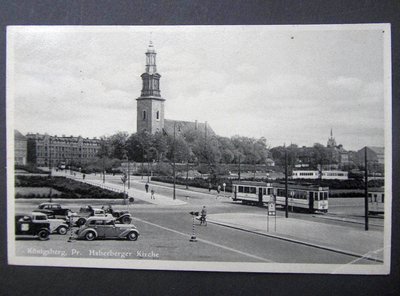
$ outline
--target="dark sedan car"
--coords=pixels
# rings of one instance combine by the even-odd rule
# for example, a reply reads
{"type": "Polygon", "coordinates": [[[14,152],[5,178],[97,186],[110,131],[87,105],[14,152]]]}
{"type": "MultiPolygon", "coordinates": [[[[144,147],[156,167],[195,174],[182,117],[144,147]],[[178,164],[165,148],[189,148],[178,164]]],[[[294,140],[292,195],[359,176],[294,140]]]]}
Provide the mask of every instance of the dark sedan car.
{"type": "Polygon", "coordinates": [[[39,205],[37,210],[35,211],[41,212],[47,214],[51,214],[55,216],[57,218],[64,218],[64,219],[69,216],[69,215],[72,211],[69,209],[64,208],[58,203],[43,203],[39,205]]]}

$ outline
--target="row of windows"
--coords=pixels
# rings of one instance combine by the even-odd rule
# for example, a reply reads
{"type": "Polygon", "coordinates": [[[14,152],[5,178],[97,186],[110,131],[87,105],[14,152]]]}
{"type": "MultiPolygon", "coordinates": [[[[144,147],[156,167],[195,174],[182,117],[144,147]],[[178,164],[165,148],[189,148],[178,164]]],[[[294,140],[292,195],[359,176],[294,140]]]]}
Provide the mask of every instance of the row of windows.
{"type": "Polygon", "coordinates": [[[374,194],[368,193],[368,198],[369,202],[380,202],[384,203],[384,194],[374,194]]]}
{"type": "Polygon", "coordinates": [[[304,172],[296,173],[295,171],[294,175],[301,176],[313,176],[317,174],[312,172],[306,172],[308,173],[304,172]]]}
{"type": "MultiPolygon", "coordinates": [[[[290,192],[289,196],[294,198],[295,199],[302,199],[307,200],[308,197],[312,198],[316,201],[321,200],[327,200],[328,198],[328,192],[324,191],[325,192],[304,191],[300,190],[294,190],[296,191],[290,191],[290,192]],[[292,193],[293,192],[293,196],[292,193]]],[[[237,186],[238,192],[241,193],[257,194],[257,187],[247,186],[237,186]]],[[[262,188],[262,191],[263,195],[272,195],[273,189],[274,188],[262,188]]],[[[277,191],[277,196],[286,196],[286,191],[287,190],[278,188],[277,191]]]]}

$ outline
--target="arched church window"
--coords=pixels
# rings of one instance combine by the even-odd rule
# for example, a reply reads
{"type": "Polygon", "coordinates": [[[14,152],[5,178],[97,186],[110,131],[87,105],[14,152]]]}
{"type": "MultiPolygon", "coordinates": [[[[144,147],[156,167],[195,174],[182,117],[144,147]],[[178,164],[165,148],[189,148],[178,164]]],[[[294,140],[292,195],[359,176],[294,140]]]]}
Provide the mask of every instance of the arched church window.
{"type": "Polygon", "coordinates": [[[159,120],[160,119],[159,115],[159,111],[157,111],[156,114],[156,119],[159,120]]]}
{"type": "Polygon", "coordinates": [[[142,120],[146,120],[146,112],[147,111],[143,110],[142,115],[142,120]]]}

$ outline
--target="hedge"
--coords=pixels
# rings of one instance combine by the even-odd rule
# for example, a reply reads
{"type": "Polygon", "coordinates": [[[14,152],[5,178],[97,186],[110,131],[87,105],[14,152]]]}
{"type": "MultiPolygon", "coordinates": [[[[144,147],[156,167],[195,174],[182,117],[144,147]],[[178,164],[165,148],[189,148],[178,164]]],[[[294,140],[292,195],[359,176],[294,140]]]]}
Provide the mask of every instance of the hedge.
{"type": "MultiPolygon", "coordinates": [[[[57,194],[52,195],[52,198],[60,198],[75,199],[79,198],[86,199],[123,199],[124,197],[123,193],[118,193],[105,189],[87,184],[63,177],[56,177],[28,176],[16,176],[15,187],[50,187],[59,191],[63,193],[57,194]]],[[[16,194],[16,198],[48,198],[50,195],[42,194],[30,194],[26,195],[16,194]]]]}

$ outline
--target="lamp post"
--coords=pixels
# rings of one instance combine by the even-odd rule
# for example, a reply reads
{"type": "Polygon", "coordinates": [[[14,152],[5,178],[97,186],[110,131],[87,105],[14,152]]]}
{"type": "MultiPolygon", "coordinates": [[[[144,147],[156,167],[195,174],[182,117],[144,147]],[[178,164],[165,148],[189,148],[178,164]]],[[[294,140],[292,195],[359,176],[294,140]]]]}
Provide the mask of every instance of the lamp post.
{"type": "Polygon", "coordinates": [[[287,149],[285,146],[285,218],[288,218],[288,162],[287,149]]]}
{"type": "Polygon", "coordinates": [[[186,189],[188,189],[188,178],[189,166],[189,162],[187,159],[187,165],[186,180],[186,189]]]}
{"type": "Polygon", "coordinates": [[[367,151],[367,147],[365,147],[365,156],[364,154],[365,162],[365,196],[364,200],[365,208],[365,231],[368,231],[369,227],[368,226],[368,166],[367,151]]]}
{"type": "Polygon", "coordinates": [[[173,159],[173,200],[177,199],[176,198],[176,182],[175,165],[175,150],[176,132],[176,123],[174,120],[174,125],[173,142],[173,148],[172,146],[173,151],[172,155],[173,159]]]}

